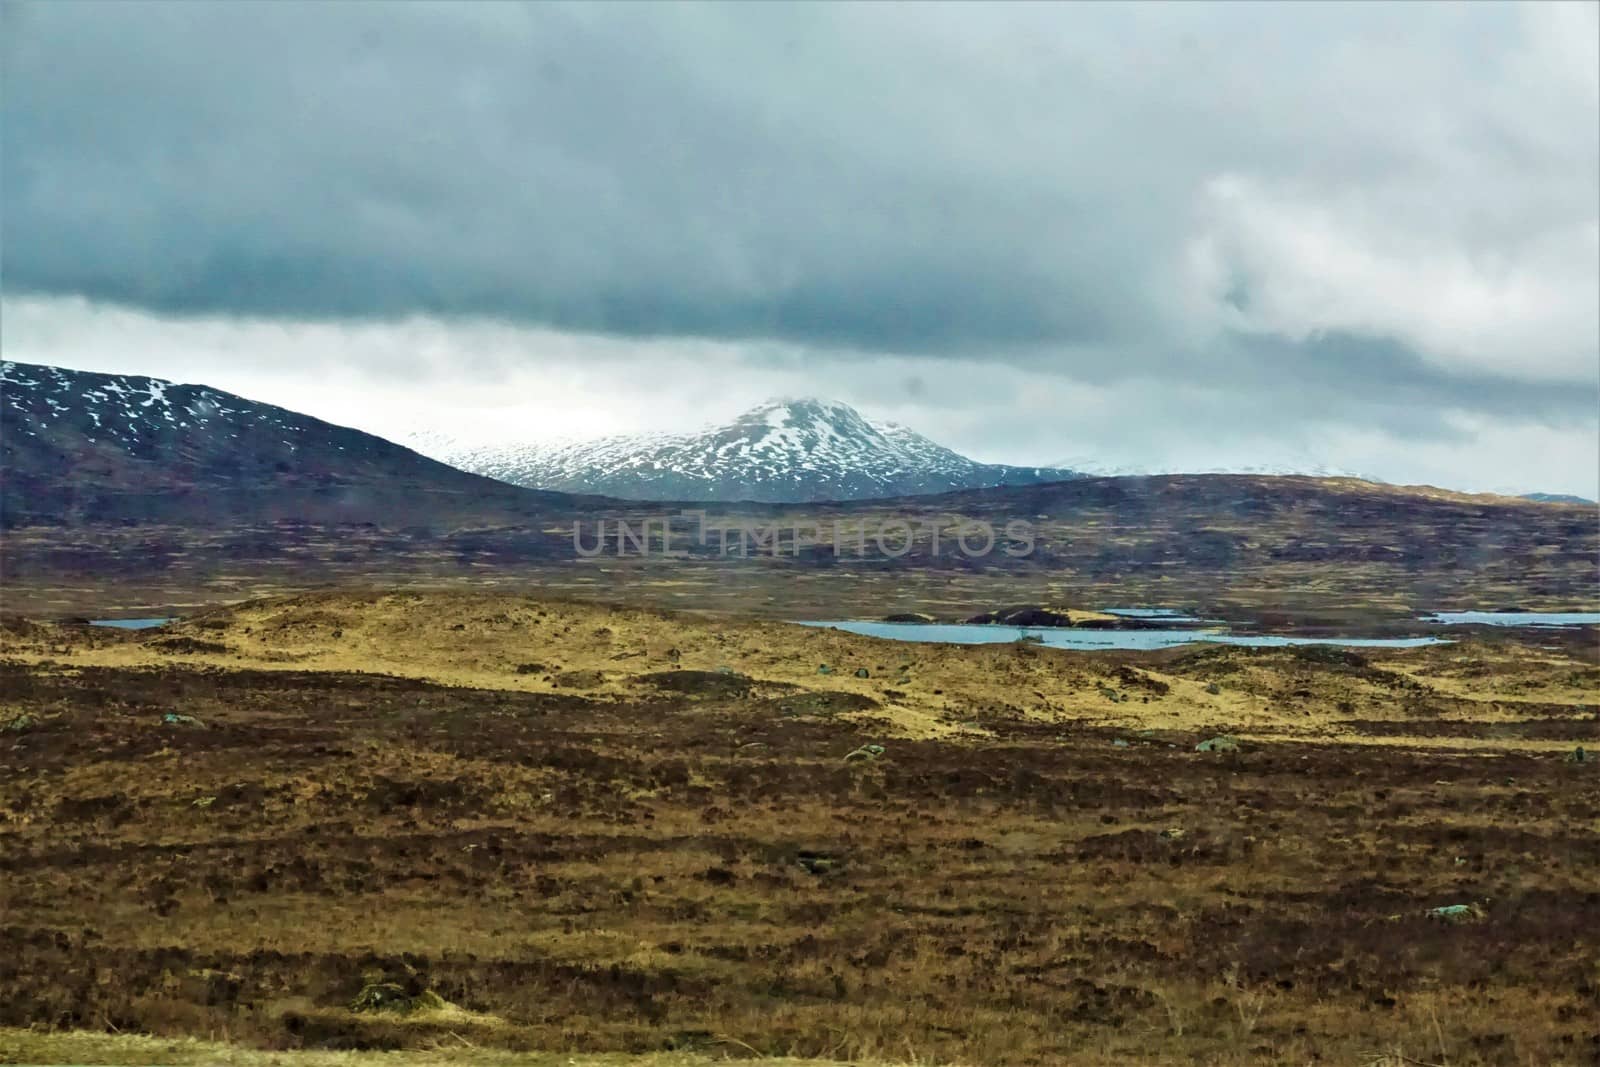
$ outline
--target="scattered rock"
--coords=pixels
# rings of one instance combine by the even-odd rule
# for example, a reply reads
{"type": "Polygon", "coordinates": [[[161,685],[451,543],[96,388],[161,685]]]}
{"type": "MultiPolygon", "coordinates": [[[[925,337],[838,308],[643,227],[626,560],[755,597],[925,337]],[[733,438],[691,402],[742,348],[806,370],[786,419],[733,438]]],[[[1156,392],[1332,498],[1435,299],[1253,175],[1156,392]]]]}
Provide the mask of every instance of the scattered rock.
{"type": "Polygon", "coordinates": [[[423,990],[413,995],[402,985],[390,982],[368,982],[350,1005],[353,1012],[380,1012],[405,1015],[420,1011],[439,1010],[448,1006],[445,1000],[430,990],[423,990]]]}
{"type": "Polygon", "coordinates": [[[1226,735],[1221,735],[1203,741],[1196,745],[1196,752],[1236,752],[1240,750],[1240,745],[1237,739],[1226,735]]]}
{"type": "Polygon", "coordinates": [[[797,857],[797,863],[809,873],[816,875],[822,875],[835,870],[841,865],[838,858],[825,852],[809,851],[801,851],[797,857]]]}
{"type": "Polygon", "coordinates": [[[1565,757],[1565,762],[1581,764],[1589,761],[1589,755],[1582,745],[1577,747],[1565,757]]]}
{"type": "Polygon", "coordinates": [[[830,675],[834,673],[833,669],[827,664],[825,663],[818,666],[816,674],[821,675],[830,675]]]}
{"type": "Polygon", "coordinates": [[[518,664],[514,670],[518,675],[541,674],[547,670],[544,664],[533,662],[518,664]]]}
{"type": "Polygon", "coordinates": [[[878,759],[884,754],[885,750],[883,746],[875,744],[868,744],[860,747],[847,754],[844,758],[845,762],[870,761],[878,759]]]}
{"type": "Polygon", "coordinates": [[[1208,684],[1205,688],[1205,692],[1210,695],[1220,695],[1221,691],[1220,686],[1213,682],[1208,684]]]}
{"type": "Polygon", "coordinates": [[[855,678],[866,679],[870,677],[870,673],[867,668],[858,668],[854,673],[855,678]]]}

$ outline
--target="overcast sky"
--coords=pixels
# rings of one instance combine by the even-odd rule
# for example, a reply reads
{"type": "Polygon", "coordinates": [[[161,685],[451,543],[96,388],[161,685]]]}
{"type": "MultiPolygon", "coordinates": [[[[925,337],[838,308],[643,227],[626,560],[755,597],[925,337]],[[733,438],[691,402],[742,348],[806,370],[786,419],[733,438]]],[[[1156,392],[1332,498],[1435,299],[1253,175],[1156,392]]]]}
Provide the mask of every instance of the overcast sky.
{"type": "Polygon", "coordinates": [[[1600,4],[719,5],[7,3],[3,29],[3,348],[9,358],[202,382],[393,436],[422,427],[533,438],[695,425],[785,393],[839,398],[985,460],[1174,467],[1316,462],[1394,480],[1474,489],[1600,492],[1600,4]]]}

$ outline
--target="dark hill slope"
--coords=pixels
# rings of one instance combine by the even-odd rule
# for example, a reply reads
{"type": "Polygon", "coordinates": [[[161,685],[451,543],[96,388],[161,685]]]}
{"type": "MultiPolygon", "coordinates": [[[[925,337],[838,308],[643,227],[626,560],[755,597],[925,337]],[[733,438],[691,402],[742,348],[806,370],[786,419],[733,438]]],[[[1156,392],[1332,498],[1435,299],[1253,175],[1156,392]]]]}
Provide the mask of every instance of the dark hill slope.
{"type": "Polygon", "coordinates": [[[340,523],[374,522],[392,526],[436,527],[470,519],[510,521],[572,510],[576,499],[567,494],[522,489],[463,472],[378,437],[214,389],[137,376],[109,375],[8,362],[0,364],[0,512],[6,525],[70,525],[146,521],[186,525],[211,525],[283,519],[340,523]]]}

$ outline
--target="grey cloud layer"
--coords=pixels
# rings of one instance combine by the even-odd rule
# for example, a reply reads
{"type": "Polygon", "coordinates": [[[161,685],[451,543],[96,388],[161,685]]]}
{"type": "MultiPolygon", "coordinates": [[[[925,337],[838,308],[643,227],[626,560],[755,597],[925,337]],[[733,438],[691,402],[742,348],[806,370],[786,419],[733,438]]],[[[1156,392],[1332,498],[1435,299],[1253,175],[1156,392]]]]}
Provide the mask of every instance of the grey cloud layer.
{"type": "Polygon", "coordinates": [[[772,341],[844,351],[986,358],[1096,382],[1152,373],[1263,394],[1316,388],[1359,421],[1405,405],[1517,411],[1563,421],[1593,417],[1599,340],[1579,291],[1600,273],[1586,258],[1600,176],[1600,150],[1583,49],[1514,6],[1253,5],[804,6],[6,3],[4,86],[4,281],[8,293],[80,294],[168,313],[352,319],[414,314],[472,315],[623,336],[772,341]],[[1526,323],[1484,344],[1454,308],[1494,298],[1493,279],[1510,271],[1526,323]],[[1393,276],[1416,281],[1416,297],[1393,293],[1393,276]]]}

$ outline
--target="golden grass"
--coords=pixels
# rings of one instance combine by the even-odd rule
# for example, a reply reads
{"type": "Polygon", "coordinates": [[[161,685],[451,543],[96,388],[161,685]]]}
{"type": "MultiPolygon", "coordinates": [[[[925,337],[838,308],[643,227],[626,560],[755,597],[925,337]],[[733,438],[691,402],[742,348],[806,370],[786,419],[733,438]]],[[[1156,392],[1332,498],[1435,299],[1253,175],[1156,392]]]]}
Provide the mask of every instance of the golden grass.
{"type": "Polygon", "coordinates": [[[429,1067],[448,1064],[452,1067],[701,1067],[712,1064],[730,1067],[758,1064],[767,1067],[826,1067],[839,1061],[784,1058],[735,1059],[671,1052],[631,1055],[518,1052],[476,1046],[464,1037],[444,1040],[436,1049],[372,1051],[334,1051],[322,1050],[272,1051],[191,1037],[169,1038],[81,1031],[43,1031],[0,1027],[0,1063],[27,1064],[80,1064],[110,1067],[211,1067],[429,1067]]]}
{"type": "MultiPolygon", "coordinates": [[[[1175,673],[1166,665],[1182,653],[1072,652],[1007,644],[964,646],[887,641],[836,631],[713,614],[683,614],[491,593],[407,592],[333,592],[255,601],[212,611],[156,631],[93,634],[45,627],[30,636],[0,635],[0,652],[28,662],[55,661],[65,666],[152,667],[182,663],[236,669],[367,672],[475,688],[537,693],[572,692],[612,701],[638,698],[644,676],[675,670],[738,671],[771,686],[853,693],[876,700],[880,708],[857,714],[904,738],[983,737],[982,718],[996,710],[1042,722],[1091,722],[1130,729],[1203,730],[1216,726],[1359,743],[1390,743],[1339,729],[1342,719],[1394,717],[1395,693],[1352,676],[1295,677],[1296,665],[1239,649],[1235,668],[1219,687],[1201,672],[1175,673]],[[1113,672],[1129,661],[1166,693],[1133,692],[1134,702],[1108,701],[1106,691],[1122,687],[1113,672]],[[193,643],[174,651],[173,639],[193,643]]],[[[1473,644],[1362,651],[1374,663],[1452,704],[1447,716],[1487,722],[1516,720],[1516,703],[1600,704],[1600,673],[1570,655],[1504,644],[1481,649],[1473,644]],[[1479,665],[1460,677],[1462,661],[1479,665]]],[[[1534,750],[1551,746],[1509,737],[1495,744],[1534,750]]]]}

